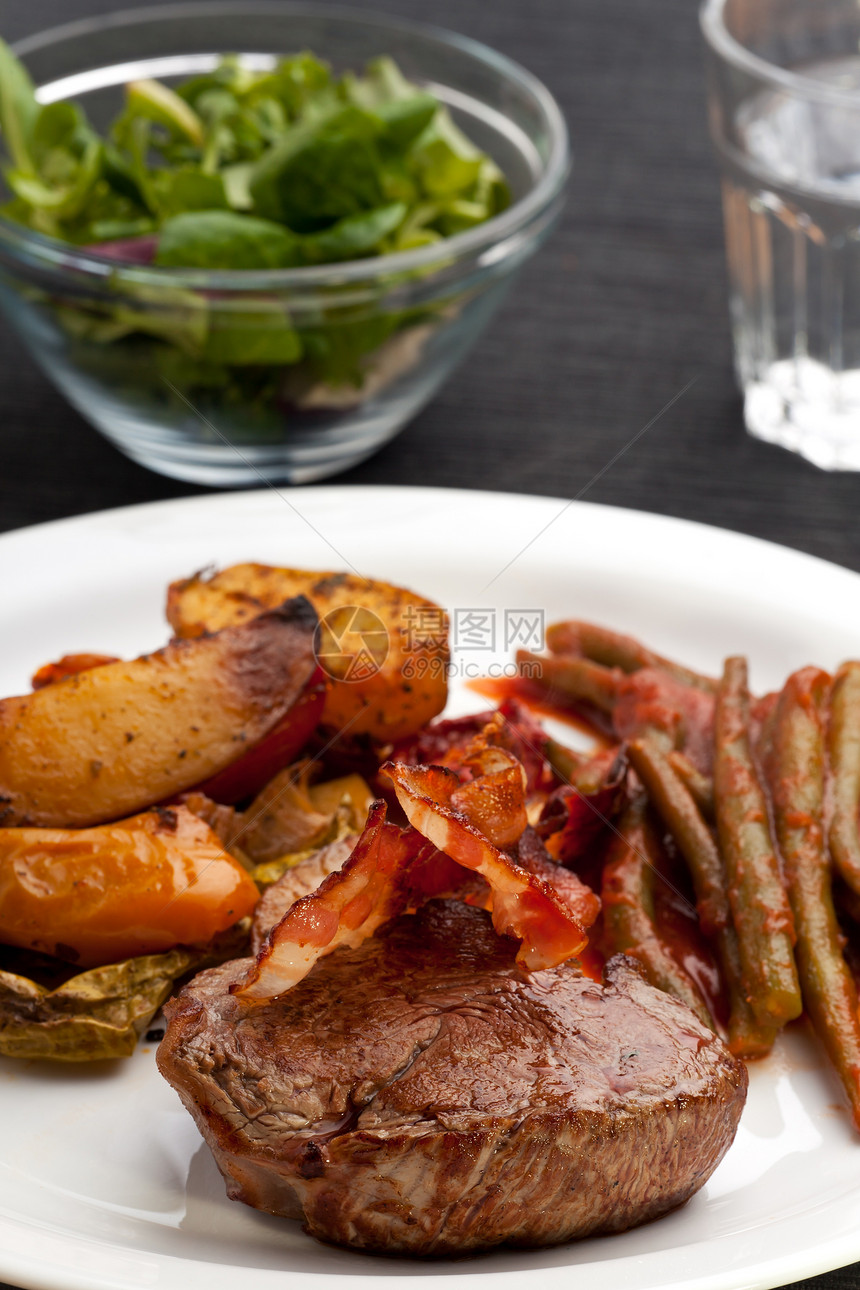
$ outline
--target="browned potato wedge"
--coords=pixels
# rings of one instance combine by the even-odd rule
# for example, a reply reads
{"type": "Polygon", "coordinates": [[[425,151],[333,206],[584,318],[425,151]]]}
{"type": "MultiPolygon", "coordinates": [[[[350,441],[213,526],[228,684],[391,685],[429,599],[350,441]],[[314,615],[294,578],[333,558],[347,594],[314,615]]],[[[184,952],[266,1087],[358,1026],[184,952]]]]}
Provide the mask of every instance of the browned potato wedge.
{"type": "Polygon", "coordinates": [[[330,681],[323,718],[324,725],[356,734],[367,733],[383,740],[394,740],[416,731],[444,708],[447,697],[448,617],[432,602],[397,586],[344,573],[318,573],[249,563],[233,566],[212,575],[198,574],[170,585],[166,615],[178,637],[189,638],[247,620],[290,596],[306,594],[322,619],[318,652],[330,681]],[[361,612],[356,616],[348,612],[354,606],[361,612]]]}
{"type": "Polygon", "coordinates": [[[130,662],[110,663],[79,673],[28,695],[0,701],[0,825],[83,826],[118,819],[179,793],[222,770],[269,731],[293,703],[316,668],[313,645],[316,617],[309,602],[301,597],[240,626],[201,639],[174,642],[163,649],[130,662]]]}

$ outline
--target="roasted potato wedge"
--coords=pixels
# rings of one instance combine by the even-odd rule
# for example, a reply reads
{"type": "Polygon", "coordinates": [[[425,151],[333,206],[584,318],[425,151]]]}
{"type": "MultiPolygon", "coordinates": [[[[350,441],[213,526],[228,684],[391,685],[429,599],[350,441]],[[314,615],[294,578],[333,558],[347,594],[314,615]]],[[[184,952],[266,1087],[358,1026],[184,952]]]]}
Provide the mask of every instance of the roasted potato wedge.
{"type": "Polygon", "coordinates": [[[252,912],[260,893],[247,871],[225,849],[209,826],[183,805],[156,809],[113,824],[83,829],[18,828],[0,829],[0,942],[69,961],[81,969],[114,963],[137,956],[157,954],[179,945],[204,945],[252,912]]]}
{"type": "Polygon", "coordinates": [[[28,695],[0,701],[0,826],[86,826],[121,817],[178,794],[221,771],[271,730],[294,702],[316,669],[313,647],[317,618],[308,600],[300,597],[247,622],[212,636],[175,642],[163,649],[130,662],[113,662],[81,672],[28,695]]]}
{"type": "Polygon", "coordinates": [[[432,602],[402,588],[346,573],[317,573],[250,563],[233,566],[212,575],[198,574],[170,585],[166,615],[178,638],[191,638],[248,620],[293,595],[306,595],[321,618],[316,651],[330,681],[322,724],[352,734],[367,734],[389,742],[418,730],[444,708],[447,697],[448,622],[443,610],[432,602]]]}

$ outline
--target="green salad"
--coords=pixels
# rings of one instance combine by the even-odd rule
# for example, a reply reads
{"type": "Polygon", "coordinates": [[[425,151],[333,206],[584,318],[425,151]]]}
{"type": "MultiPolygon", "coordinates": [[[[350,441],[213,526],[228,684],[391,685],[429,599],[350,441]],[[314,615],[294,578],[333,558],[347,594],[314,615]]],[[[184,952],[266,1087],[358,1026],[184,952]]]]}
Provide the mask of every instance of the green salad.
{"type": "Polygon", "coordinates": [[[1,215],[42,234],[96,251],[116,262],[117,299],[55,298],[50,302],[69,339],[105,349],[141,342],[158,346],[157,368],[188,393],[205,388],[242,401],[274,395],[285,405],[308,390],[362,389],[368,379],[368,357],[399,332],[429,323],[431,310],[319,303],[312,313],[292,305],[287,291],[241,297],[226,310],[215,292],[139,283],[122,276],[122,264],[205,270],[266,270],[310,266],[390,254],[428,246],[486,221],[509,205],[510,193],[499,167],[466,137],[437,98],[407,81],[391,57],[375,58],[362,73],[336,76],[325,62],[305,51],[261,69],[234,55],[172,88],[154,79],[127,84],[122,109],[104,134],[97,133],[80,106],[72,102],[38,103],[26,69],[0,41],[0,119],[7,197],[1,215]]]}

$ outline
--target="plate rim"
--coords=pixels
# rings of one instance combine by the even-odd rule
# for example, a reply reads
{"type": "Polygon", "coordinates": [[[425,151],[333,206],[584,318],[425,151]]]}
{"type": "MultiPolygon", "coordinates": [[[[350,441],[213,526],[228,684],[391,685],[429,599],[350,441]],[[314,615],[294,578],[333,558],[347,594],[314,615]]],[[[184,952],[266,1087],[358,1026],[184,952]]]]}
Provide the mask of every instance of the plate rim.
{"type": "Polygon", "coordinates": [[[0,544],[18,538],[47,534],[68,527],[84,527],[101,522],[188,507],[205,509],[233,502],[278,498],[302,519],[301,509],[282,495],[294,492],[299,499],[309,498],[312,502],[327,494],[355,495],[380,493],[490,500],[518,504],[525,502],[557,504],[560,509],[552,524],[566,511],[624,516],[659,527],[680,528],[721,541],[727,539],[753,546],[778,558],[791,557],[830,571],[836,570],[860,579],[860,572],[826,558],[765,538],[697,520],[636,508],[546,494],[408,484],[376,483],[372,484],[312,484],[292,487],[288,485],[217,491],[166,498],[83,512],[50,520],[37,521],[0,532],[0,544]]]}

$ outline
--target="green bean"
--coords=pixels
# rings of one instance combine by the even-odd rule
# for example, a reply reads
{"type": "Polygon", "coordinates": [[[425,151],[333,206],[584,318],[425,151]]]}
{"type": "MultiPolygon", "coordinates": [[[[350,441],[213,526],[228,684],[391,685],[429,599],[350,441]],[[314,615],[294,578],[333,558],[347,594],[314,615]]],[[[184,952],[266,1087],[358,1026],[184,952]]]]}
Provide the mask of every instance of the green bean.
{"type": "Polygon", "coordinates": [[[656,922],[654,898],[657,852],[657,842],[647,817],[647,800],[641,792],[626,809],[619,822],[619,832],[611,843],[603,869],[601,896],[605,936],[613,952],[627,953],[641,962],[650,985],[680,999],[710,1030],[717,1030],[705,1000],[695,981],[675,958],[660,936],[656,922]]]}
{"type": "Polygon", "coordinates": [[[751,1007],[742,980],[742,970],[738,938],[733,928],[726,928],[714,943],[722,975],[727,988],[729,999],[728,1047],[735,1056],[750,1060],[765,1057],[770,1053],[780,1028],[760,1023],[751,1007]]]}
{"type": "Polygon", "coordinates": [[[790,676],[778,700],[769,771],[775,823],[797,935],[796,956],[804,1004],[814,1027],[840,1077],[849,1100],[855,1125],[860,1129],[860,1025],[856,987],[841,949],[840,932],[834,909],[823,822],[825,791],[824,765],[825,743],[823,712],[830,678],[818,669],[808,667],[790,676]]]}
{"type": "Polygon", "coordinates": [[[717,846],[691,795],[673,770],[665,754],[648,738],[631,741],[628,750],[631,764],[642,781],[656,810],[673,836],[690,869],[696,895],[697,907],[703,932],[710,938],[732,923],[724,868],[717,846]]]}
{"type": "Polygon", "coordinates": [[[678,750],[671,750],[668,755],[668,759],[673,769],[687,789],[705,819],[710,822],[715,819],[714,788],[713,779],[699,771],[689,760],[684,753],[678,750]]]}
{"type": "Polygon", "coordinates": [[[634,638],[591,623],[577,620],[571,620],[550,625],[546,633],[547,647],[555,654],[579,654],[600,664],[619,668],[627,674],[648,667],[654,667],[666,672],[685,684],[711,692],[716,689],[716,682],[712,679],[656,653],[634,638]]]}
{"type": "Polygon", "coordinates": [[[536,673],[529,677],[543,688],[556,690],[568,699],[590,703],[603,712],[610,713],[616,702],[618,683],[622,674],[620,670],[607,668],[589,660],[574,656],[542,656],[523,649],[517,651],[517,665],[526,664],[536,673]]]}
{"type": "Polygon", "coordinates": [[[803,1008],[794,957],[794,926],[769,827],[766,800],[751,757],[749,734],[749,700],[746,659],[740,657],[727,658],[716,702],[714,776],[716,816],[720,845],[728,876],[728,889],[734,927],[737,933],[742,985],[757,1020],[763,1025],[780,1027],[801,1014],[803,1008]]]}
{"type": "Polygon", "coordinates": [[[840,668],[834,680],[830,701],[829,752],[832,777],[832,811],[829,835],[829,847],[835,865],[844,881],[855,892],[860,894],[860,833],[858,829],[858,808],[860,804],[860,662],[847,662],[840,668]]]}
{"type": "Polygon", "coordinates": [[[689,792],[673,770],[665,754],[648,739],[633,741],[628,750],[631,763],[644,785],[655,808],[673,837],[689,868],[696,897],[696,906],[703,933],[712,941],[730,1003],[727,1044],[735,1055],[749,1057],[762,1056],[771,1048],[776,1030],[757,1021],[742,986],[738,942],[732,919],[725,868],[716,843],[689,792]]]}
{"type": "Polygon", "coordinates": [[[755,759],[760,766],[767,766],[772,754],[773,740],[776,718],[776,708],[779,695],[775,693],[769,693],[756,702],[756,713],[758,717],[758,731],[757,736],[753,742],[755,759]]]}

